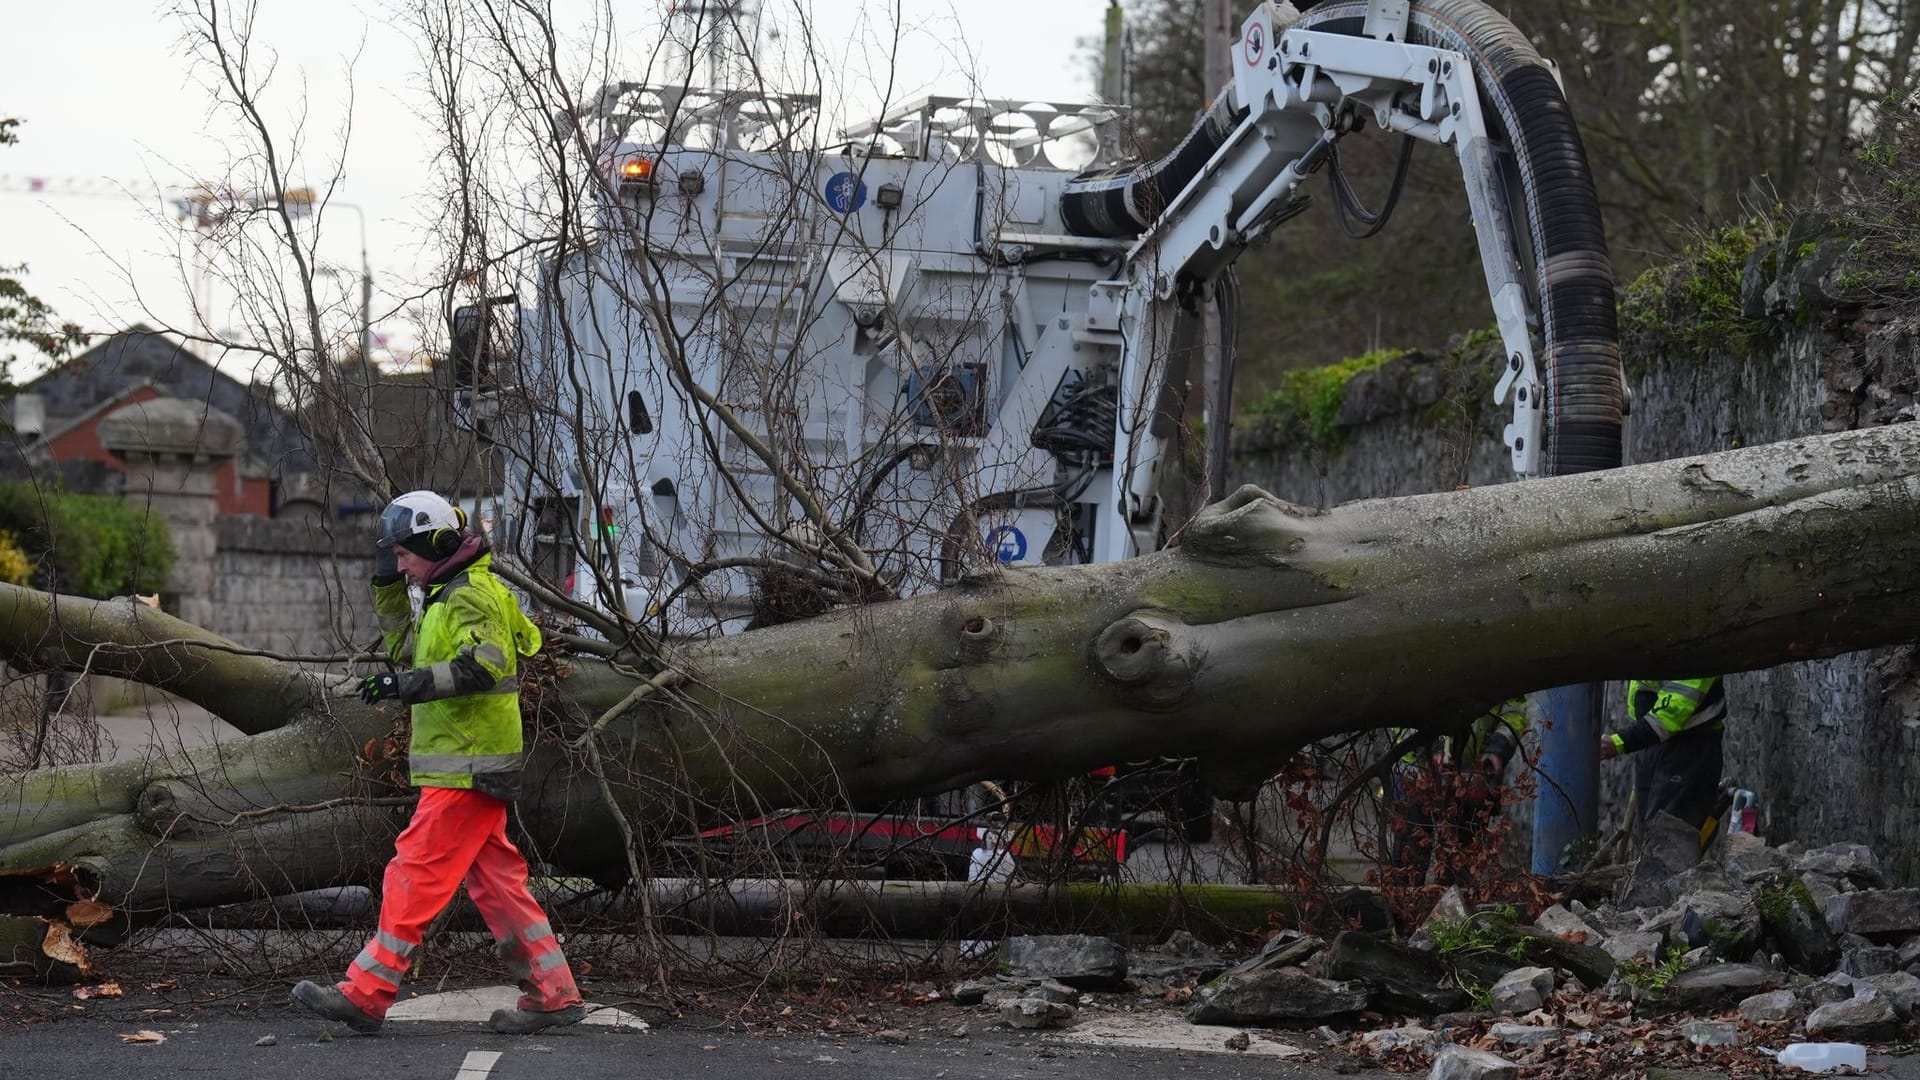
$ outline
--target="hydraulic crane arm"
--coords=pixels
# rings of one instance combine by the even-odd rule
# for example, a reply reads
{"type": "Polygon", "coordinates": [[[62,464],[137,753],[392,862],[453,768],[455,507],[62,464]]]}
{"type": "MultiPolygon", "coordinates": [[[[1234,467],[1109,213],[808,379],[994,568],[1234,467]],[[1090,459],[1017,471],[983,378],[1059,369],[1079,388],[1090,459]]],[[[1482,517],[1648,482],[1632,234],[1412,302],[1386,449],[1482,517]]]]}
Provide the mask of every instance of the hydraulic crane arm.
{"type": "MultiPolygon", "coordinates": [[[[1618,464],[1622,395],[1611,270],[1583,148],[1552,70],[1508,21],[1476,0],[1328,0],[1301,15],[1289,5],[1261,2],[1244,23],[1234,52],[1233,81],[1179,148],[1154,163],[1079,177],[1062,198],[1062,217],[1076,234],[1134,238],[1117,280],[1102,284],[1122,295],[1121,323],[1142,326],[1149,305],[1205,292],[1248,244],[1306,206],[1301,185],[1330,160],[1335,144],[1367,127],[1450,148],[1460,165],[1506,362],[1494,394],[1514,410],[1504,438],[1520,476],[1586,471],[1618,464]]],[[[1138,418],[1160,395],[1147,342],[1133,340],[1121,368],[1122,419],[1115,447],[1116,494],[1126,506],[1149,506],[1159,448],[1138,418]]],[[[1382,282],[1374,302],[1391,302],[1392,282],[1382,282]]]]}

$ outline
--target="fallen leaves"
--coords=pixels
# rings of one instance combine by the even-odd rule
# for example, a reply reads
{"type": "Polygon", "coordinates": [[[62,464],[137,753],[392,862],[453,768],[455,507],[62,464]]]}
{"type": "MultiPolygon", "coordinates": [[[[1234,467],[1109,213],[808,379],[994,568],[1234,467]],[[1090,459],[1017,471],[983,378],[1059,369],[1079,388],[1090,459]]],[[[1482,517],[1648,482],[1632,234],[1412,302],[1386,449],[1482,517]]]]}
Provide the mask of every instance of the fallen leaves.
{"type": "Polygon", "coordinates": [[[132,1044],[140,1043],[147,1044],[159,1044],[167,1041],[166,1036],[160,1032],[147,1029],[143,1029],[132,1033],[124,1033],[119,1037],[123,1043],[132,1044]]]}
{"type": "Polygon", "coordinates": [[[110,981],[90,986],[81,986],[74,989],[73,996],[78,999],[84,1000],[96,998],[119,998],[124,996],[124,989],[119,983],[110,981]]]}
{"type": "MultiPolygon", "coordinates": [[[[1577,994],[1556,992],[1546,1008],[1521,1016],[1483,1018],[1452,1028],[1442,1039],[1496,1053],[1517,1065],[1521,1080],[1615,1080],[1646,1075],[1650,1068],[1701,1071],[1730,1080],[1751,1080],[1806,1074],[1788,1070],[1752,1044],[1714,1047],[1693,1045],[1685,1036],[1686,1022],[1677,1017],[1654,1021],[1634,1020],[1628,1002],[1611,999],[1602,992],[1577,994]],[[1572,1032],[1566,1038],[1529,1049],[1502,1044],[1491,1036],[1487,1025],[1500,1020],[1534,1026],[1556,1026],[1572,1032]]],[[[1339,1046],[1391,1073],[1425,1074],[1436,1045],[1425,1039],[1385,1040],[1369,1046],[1365,1031],[1351,1033],[1339,1046]]]]}
{"type": "Polygon", "coordinates": [[[84,974],[91,972],[87,950],[72,936],[72,928],[63,922],[54,920],[48,922],[48,928],[41,947],[44,954],[53,960],[71,965],[84,974]]]}
{"type": "Polygon", "coordinates": [[[71,927],[85,928],[105,923],[113,917],[114,909],[108,904],[92,899],[84,899],[67,904],[66,910],[66,921],[71,927]]]}

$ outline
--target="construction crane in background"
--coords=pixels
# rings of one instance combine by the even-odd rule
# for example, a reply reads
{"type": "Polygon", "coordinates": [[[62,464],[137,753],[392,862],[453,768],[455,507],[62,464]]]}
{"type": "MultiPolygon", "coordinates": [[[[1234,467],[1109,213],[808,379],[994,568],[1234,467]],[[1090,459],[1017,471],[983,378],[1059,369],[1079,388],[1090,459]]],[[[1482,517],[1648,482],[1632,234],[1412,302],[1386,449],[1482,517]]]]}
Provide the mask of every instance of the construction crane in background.
{"type": "MultiPolygon", "coordinates": [[[[0,193],[26,194],[50,197],[83,197],[129,200],[160,199],[170,203],[178,220],[192,222],[196,231],[208,232],[241,209],[254,210],[274,204],[270,194],[205,184],[164,186],[147,181],[125,181],[107,177],[44,176],[0,174],[0,193]]],[[[298,188],[285,191],[281,200],[296,218],[311,215],[316,196],[310,188],[298,188]]]]}
{"type": "MultiPolygon", "coordinates": [[[[195,235],[195,271],[189,282],[189,299],[196,317],[207,324],[213,283],[211,262],[200,250],[207,237],[238,214],[282,205],[292,217],[307,218],[315,213],[317,198],[312,188],[296,187],[278,193],[204,184],[162,186],[147,180],[126,181],[107,177],[16,175],[0,174],[0,194],[20,194],[45,198],[97,198],[132,202],[161,201],[171,208],[175,220],[190,225],[195,235]]],[[[372,335],[371,316],[372,279],[367,253],[367,234],[364,210],[355,204],[329,199],[324,206],[353,211],[359,225],[361,303],[359,344],[362,361],[371,356],[372,335]]]]}

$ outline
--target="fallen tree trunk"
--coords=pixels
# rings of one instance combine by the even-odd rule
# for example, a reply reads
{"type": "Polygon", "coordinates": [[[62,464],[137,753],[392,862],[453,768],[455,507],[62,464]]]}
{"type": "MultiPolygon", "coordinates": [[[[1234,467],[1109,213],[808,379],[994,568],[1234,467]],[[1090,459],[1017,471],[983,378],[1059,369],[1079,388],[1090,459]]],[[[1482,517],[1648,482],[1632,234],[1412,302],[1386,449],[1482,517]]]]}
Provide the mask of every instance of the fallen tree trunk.
{"type": "MultiPolygon", "coordinates": [[[[1198,928],[1213,940],[1239,942],[1270,927],[1274,914],[1288,920],[1299,906],[1299,896],[1284,889],[1257,885],[1092,882],[1024,883],[818,879],[738,879],[711,883],[687,878],[653,878],[642,886],[661,933],[773,935],[798,931],[835,937],[982,938],[1021,932],[1078,932],[1157,939],[1170,928],[1198,928]]],[[[348,886],[181,914],[184,923],[215,929],[364,927],[377,911],[377,899],[370,889],[348,886]]],[[[545,910],[577,932],[592,932],[596,926],[631,926],[643,918],[642,904],[632,892],[585,894],[547,878],[530,883],[545,910]]],[[[463,893],[448,911],[450,928],[484,931],[486,924],[463,893]]],[[[1343,909],[1378,906],[1371,893],[1357,889],[1340,899],[1343,909]]]]}
{"type": "MultiPolygon", "coordinates": [[[[1216,792],[1244,796],[1304,744],[1342,731],[1468,715],[1513,693],[1579,681],[1740,670],[1913,639],[1920,620],[1920,425],[1902,425],[1579,476],[1308,511],[1247,487],[1201,514],[1174,549],[1120,564],[1013,572],[966,580],[948,591],[687,646],[657,660],[685,677],[675,689],[633,698],[647,671],[579,658],[541,696],[558,726],[541,730],[519,813],[538,854],[562,872],[621,877],[629,864],[625,834],[800,805],[940,792],[980,778],[1051,778],[1118,760],[1193,756],[1216,792]],[[594,720],[626,700],[633,706],[598,729],[594,720]]],[[[319,681],[156,614],[106,618],[84,602],[61,597],[54,632],[45,595],[0,586],[0,653],[17,662],[107,671],[194,695],[258,731],[277,713],[291,725],[246,742],[149,763],[49,770],[14,779],[0,796],[0,912],[42,913],[71,897],[27,874],[59,862],[75,868],[76,887],[144,915],[186,898],[202,904],[362,880],[384,855],[400,810],[366,801],[394,795],[353,760],[392,726],[391,715],[321,692],[319,681]]]]}

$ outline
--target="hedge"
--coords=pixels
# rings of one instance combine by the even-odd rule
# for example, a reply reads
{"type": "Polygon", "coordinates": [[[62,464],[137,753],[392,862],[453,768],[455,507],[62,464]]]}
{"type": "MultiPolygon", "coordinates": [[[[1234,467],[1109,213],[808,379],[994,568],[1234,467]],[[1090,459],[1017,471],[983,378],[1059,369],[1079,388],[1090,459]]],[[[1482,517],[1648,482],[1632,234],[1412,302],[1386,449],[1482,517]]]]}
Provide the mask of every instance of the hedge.
{"type": "Polygon", "coordinates": [[[114,496],[65,493],[16,482],[0,483],[0,531],[10,534],[29,557],[38,563],[40,580],[64,592],[99,598],[135,593],[156,593],[162,588],[175,556],[170,534],[160,517],[114,496]],[[57,575],[51,582],[46,579],[49,568],[57,575]]]}

